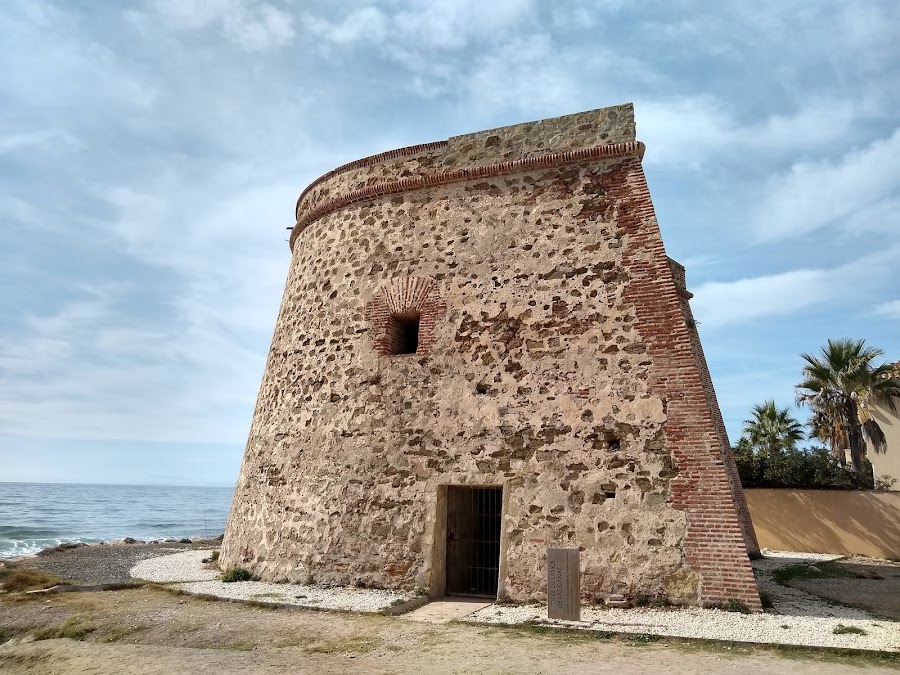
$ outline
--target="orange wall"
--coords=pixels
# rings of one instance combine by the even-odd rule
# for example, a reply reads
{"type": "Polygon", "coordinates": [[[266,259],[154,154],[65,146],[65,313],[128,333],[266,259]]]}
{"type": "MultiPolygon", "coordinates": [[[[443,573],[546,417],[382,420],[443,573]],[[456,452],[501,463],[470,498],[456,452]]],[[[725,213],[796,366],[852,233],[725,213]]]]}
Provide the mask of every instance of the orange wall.
{"type": "Polygon", "coordinates": [[[760,546],[771,549],[840,554],[858,554],[882,558],[900,559],[900,492],[876,492],[825,490],[747,489],[745,493],[760,546]]]}
{"type": "Polygon", "coordinates": [[[874,475],[879,478],[886,475],[897,480],[892,489],[900,491],[900,406],[894,411],[881,407],[876,406],[873,411],[875,418],[885,435],[887,443],[887,451],[883,453],[875,453],[870,447],[867,455],[873,466],[874,475]]]}

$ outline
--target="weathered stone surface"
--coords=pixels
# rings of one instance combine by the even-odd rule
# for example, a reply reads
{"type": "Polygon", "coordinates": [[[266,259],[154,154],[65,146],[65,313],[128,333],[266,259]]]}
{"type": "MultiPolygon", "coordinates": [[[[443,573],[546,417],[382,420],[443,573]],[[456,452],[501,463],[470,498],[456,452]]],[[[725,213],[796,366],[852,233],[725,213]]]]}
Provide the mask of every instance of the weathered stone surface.
{"type": "Polygon", "coordinates": [[[222,550],[222,566],[246,566],[262,577],[393,588],[443,588],[443,533],[439,486],[490,485],[504,486],[499,594],[515,600],[546,599],[545,548],[580,548],[583,598],[589,600],[615,593],[654,594],[664,579],[698,578],[688,603],[733,596],[759,606],[733,499],[740,486],[727,474],[714,401],[706,393],[675,278],[665,257],[643,176],[630,105],[452,138],[326,176],[303,194],[297,209],[298,220],[320,212],[292,236],[293,258],[222,550]],[[419,353],[392,356],[392,315],[420,315],[419,353]],[[396,182],[463,168],[478,176],[403,191],[396,182]],[[582,161],[567,151],[616,144],[582,161]],[[497,169],[493,163],[547,156],[554,159],[497,169]],[[383,185],[387,196],[346,197],[354,191],[383,185]]]}

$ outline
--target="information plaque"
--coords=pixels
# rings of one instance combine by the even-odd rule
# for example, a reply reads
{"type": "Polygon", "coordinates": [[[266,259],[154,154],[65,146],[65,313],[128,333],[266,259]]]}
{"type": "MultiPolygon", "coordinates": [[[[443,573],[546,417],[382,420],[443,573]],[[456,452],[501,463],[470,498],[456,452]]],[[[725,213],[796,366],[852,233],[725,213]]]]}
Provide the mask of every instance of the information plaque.
{"type": "Polygon", "coordinates": [[[548,618],[576,621],[580,621],[580,558],[578,549],[547,548],[548,609],[548,618]]]}

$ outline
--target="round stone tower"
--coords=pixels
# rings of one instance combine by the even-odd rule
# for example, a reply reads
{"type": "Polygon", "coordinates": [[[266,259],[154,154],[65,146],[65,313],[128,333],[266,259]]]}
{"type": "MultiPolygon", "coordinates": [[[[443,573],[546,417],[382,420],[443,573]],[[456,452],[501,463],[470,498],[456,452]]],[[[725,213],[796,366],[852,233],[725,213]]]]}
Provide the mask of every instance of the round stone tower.
{"type": "Polygon", "coordinates": [[[666,257],[643,172],[631,105],[623,105],[395,150],[344,165],[315,180],[300,196],[290,241],[293,257],[220,557],[222,568],[242,566],[267,579],[330,583],[505,597],[516,600],[546,599],[546,548],[579,548],[583,599],[594,602],[614,593],[660,595],[691,604],[739,600],[758,610],[759,598],[747,555],[758,550],[689,305],[682,267],[666,257]]]}

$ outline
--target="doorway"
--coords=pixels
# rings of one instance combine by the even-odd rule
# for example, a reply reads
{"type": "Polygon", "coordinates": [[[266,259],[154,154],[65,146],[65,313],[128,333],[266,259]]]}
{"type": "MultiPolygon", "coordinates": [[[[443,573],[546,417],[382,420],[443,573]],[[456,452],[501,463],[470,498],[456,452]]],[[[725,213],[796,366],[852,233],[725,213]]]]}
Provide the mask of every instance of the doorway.
{"type": "Polygon", "coordinates": [[[498,589],[502,500],[502,487],[493,487],[448,486],[447,499],[446,556],[446,594],[496,598],[498,589]]]}

